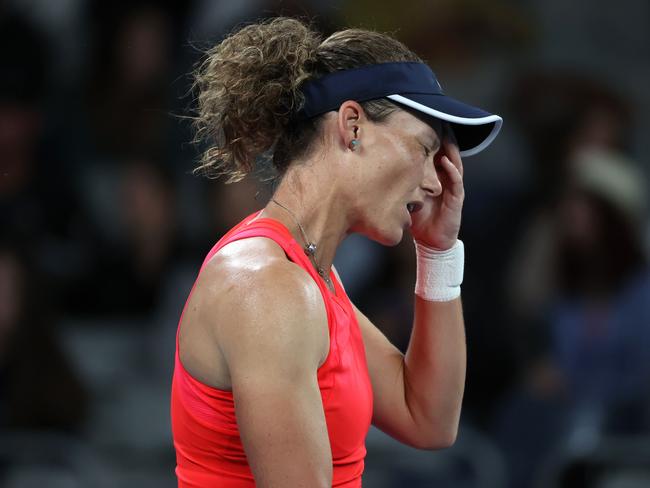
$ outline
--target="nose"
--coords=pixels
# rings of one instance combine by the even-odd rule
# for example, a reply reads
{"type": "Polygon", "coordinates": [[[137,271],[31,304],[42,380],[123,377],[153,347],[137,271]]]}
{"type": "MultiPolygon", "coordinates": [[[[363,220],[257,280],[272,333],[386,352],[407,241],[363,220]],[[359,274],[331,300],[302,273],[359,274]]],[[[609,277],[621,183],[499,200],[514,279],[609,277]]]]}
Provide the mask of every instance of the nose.
{"type": "Polygon", "coordinates": [[[433,197],[439,196],[442,192],[442,185],[440,180],[438,176],[436,167],[433,161],[425,164],[424,177],[421,186],[424,191],[429,195],[433,197]]]}

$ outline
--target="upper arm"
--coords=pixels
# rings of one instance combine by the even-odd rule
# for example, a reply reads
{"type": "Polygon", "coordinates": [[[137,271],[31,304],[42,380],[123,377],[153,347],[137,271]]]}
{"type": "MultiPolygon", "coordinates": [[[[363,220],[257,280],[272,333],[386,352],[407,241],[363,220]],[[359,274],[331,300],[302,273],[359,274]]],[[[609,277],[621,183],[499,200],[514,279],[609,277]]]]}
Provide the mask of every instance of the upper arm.
{"type": "Polygon", "coordinates": [[[317,487],[331,485],[332,473],[332,461],[327,428],[317,377],[317,371],[323,350],[327,348],[327,320],[321,295],[314,284],[305,279],[304,272],[286,261],[277,265],[265,267],[253,273],[243,272],[226,288],[220,304],[228,309],[227,319],[219,324],[219,343],[229,368],[238,426],[245,451],[258,487],[293,486],[317,487]]]}
{"type": "MultiPolygon", "coordinates": [[[[420,439],[419,432],[407,404],[405,391],[404,374],[404,355],[356,306],[352,304],[363,339],[369,374],[373,390],[373,409],[372,424],[399,441],[410,446],[421,448],[425,446],[424,441],[420,439]]],[[[338,279],[338,273],[334,270],[336,274],[338,279]]]]}
{"type": "Polygon", "coordinates": [[[387,338],[357,307],[353,305],[364,342],[369,373],[373,389],[373,413],[372,422],[375,426],[396,439],[408,445],[415,447],[422,447],[417,437],[418,432],[406,400],[404,377],[404,357],[400,350],[390,342],[387,338]]]}

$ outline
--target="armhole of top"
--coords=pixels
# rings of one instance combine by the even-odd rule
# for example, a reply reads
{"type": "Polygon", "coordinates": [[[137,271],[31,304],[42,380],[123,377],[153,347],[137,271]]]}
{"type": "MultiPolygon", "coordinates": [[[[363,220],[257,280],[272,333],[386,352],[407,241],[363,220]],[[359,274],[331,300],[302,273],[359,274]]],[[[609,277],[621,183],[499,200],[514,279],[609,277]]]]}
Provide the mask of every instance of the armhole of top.
{"type": "MultiPolygon", "coordinates": [[[[329,339],[329,347],[328,352],[324,360],[316,370],[320,371],[333,360],[334,341],[336,340],[336,326],[335,313],[332,307],[332,294],[321,281],[312,273],[311,264],[293,238],[287,232],[286,227],[272,219],[258,219],[229,236],[218,249],[232,242],[252,237],[264,237],[272,240],[282,248],[288,260],[299,266],[308,273],[320,291],[323,302],[325,308],[329,339]]],[[[336,277],[341,289],[340,280],[336,277]]]]}
{"type": "MultiPolygon", "coordinates": [[[[232,242],[252,237],[265,237],[274,241],[282,248],[288,260],[304,268],[304,264],[299,261],[301,255],[293,247],[292,240],[288,239],[283,228],[278,228],[274,225],[265,225],[263,221],[258,220],[246,227],[242,225],[225,235],[215,244],[206,257],[198,273],[185,305],[188,303],[199,276],[207,264],[218,252],[222,248],[232,242]],[[260,230],[264,231],[261,235],[260,230]]],[[[334,385],[334,376],[329,377],[326,384],[322,383],[328,372],[332,367],[332,363],[338,355],[338,349],[336,345],[336,321],[330,294],[309,271],[305,270],[310,274],[320,290],[325,308],[329,340],[329,348],[324,360],[316,369],[319,376],[319,385],[327,391],[331,391],[334,385]]],[[[195,384],[199,384],[202,389],[215,390],[224,394],[231,394],[231,391],[223,390],[204,384],[187,373],[195,384]]],[[[182,311],[176,335],[176,358],[180,363],[179,339],[180,327],[185,310],[185,306],[182,311]]]]}

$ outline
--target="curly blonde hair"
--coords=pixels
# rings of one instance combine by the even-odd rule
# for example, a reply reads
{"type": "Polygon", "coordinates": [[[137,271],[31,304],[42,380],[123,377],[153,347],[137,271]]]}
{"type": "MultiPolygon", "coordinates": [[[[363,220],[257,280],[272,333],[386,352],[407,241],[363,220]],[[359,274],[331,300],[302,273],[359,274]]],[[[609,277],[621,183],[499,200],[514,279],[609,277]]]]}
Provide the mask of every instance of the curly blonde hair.
{"type": "MultiPolygon", "coordinates": [[[[199,166],[194,170],[212,177],[227,176],[227,183],[238,181],[255,170],[259,158],[270,160],[276,173],[282,175],[293,160],[311,151],[322,116],[302,121],[296,116],[305,102],[300,88],[304,82],[336,71],[385,62],[421,61],[419,57],[400,42],[386,34],[360,29],[341,30],[321,42],[321,36],[300,20],[281,17],[246,26],[228,36],[221,42],[207,51],[206,57],[195,73],[194,88],[198,93],[198,114],[195,118],[196,142],[206,144],[199,166]]],[[[361,103],[371,121],[380,122],[398,108],[386,98],[361,103]]]]}

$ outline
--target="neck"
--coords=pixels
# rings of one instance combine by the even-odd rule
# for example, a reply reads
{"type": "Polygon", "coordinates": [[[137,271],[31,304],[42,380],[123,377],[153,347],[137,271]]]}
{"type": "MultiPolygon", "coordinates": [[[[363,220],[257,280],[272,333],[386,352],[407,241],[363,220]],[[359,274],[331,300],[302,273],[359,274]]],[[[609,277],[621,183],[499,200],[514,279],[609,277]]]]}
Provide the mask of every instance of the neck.
{"type": "Polygon", "coordinates": [[[335,256],[336,250],[348,233],[349,225],[345,201],[336,190],[336,185],[323,185],[318,182],[331,181],[327,177],[332,175],[319,175],[308,163],[297,165],[289,170],[274,193],[273,199],[289,209],[290,213],[280,206],[270,201],[259,216],[272,218],[281,222],[286,226],[303,248],[307,245],[297,222],[302,226],[309,242],[316,244],[316,251],[313,257],[318,267],[322,268],[328,277],[335,256]]]}

